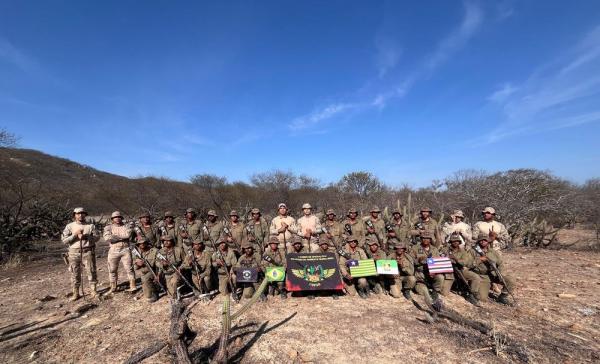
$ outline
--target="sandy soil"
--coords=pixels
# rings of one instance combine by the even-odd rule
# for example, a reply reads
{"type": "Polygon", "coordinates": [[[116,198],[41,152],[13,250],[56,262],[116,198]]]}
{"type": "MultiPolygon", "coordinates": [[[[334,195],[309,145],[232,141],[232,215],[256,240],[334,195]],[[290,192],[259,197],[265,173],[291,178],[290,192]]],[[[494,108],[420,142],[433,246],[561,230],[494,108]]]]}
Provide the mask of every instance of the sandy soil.
{"type": "MultiPolygon", "coordinates": [[[[250,363],[285,362],[344,363],[361,359],[376,363],[398,362],[404,359],[419,363],[459,362],[473,363],[490,362],[494,363],[517,362],[521,359],[502,350],[496,356],[493,340],[470,328],[443,320],[431,324],[424,321],[424,314],[407,300],[372,295],[368,300],[346,296],[334,302],[330,297],[319,297],[313,301],[302,298],[290,298],[284,301],[277,297],[255,304],[251,310],[236,321],[230,346],[231,361],[250,363]]],[[[47,256],[40,260],[33,259],[17,269],[0,271],[0,362],[9,363],[19,362],[60,363],[82,362],[109,363],[121,362],[153,342],[167,339],[170,308],[166,297],[151,305],[139,298],[142,294],[119,293],[107,300],[80,300],[73,303],[68,301],[69,280],[65,265],[57,257],[47,256]],[[75,310],[88,302],[98,306],[80,314],[75,310]],[[39,300],[49,295],[57,297],[44,302],[39,300]]],[[[530,360],[537,363],[558,362],[576,363],[600,362],[600,253],[565,250],[519,250],[505,253],[508,268],[517,281],[518,307],[508,307],[489,302],[477,309],[455,294],[445,299],[446,305],[466,317],[495,325],[497,331],[506,334],[526,348],[530,360]]],[[[214,353],[220,329],[221,296],[206,304],[198,304],[192,311],[189,326],[199,334],[189,349],[199,363],[214,353]]],[[[172,358],[166,348],[144,362],[149,363],[164,363],[172,358]]],[[[98,262],[101,288],[106,288],[106,257],[99,257],[98,262]]]]}

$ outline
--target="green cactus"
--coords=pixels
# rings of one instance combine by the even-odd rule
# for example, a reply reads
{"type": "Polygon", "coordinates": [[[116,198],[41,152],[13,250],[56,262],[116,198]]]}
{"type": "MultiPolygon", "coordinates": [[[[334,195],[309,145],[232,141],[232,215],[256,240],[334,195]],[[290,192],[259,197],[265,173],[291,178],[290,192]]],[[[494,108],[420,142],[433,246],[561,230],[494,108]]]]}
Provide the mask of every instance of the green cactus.
{"type": "Polygon", "coordinates": [[[240,316],[244,313],[255,303],[266,288],[268,284],[268,280],[265,278],[257,290],[254,294],[238,311],[231,315],[231,320],[234,320],[240,316]]]}

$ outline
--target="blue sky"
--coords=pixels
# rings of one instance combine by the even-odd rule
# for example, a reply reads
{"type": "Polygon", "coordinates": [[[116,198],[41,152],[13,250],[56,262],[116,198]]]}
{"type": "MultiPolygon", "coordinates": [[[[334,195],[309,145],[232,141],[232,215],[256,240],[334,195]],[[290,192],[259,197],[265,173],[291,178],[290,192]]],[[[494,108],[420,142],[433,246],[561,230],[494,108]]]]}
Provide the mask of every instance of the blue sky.
{"type": "Polygon", "coordinates": [[[150,1],[0,1],[0,126],[20,136],[22,147],[37,149],[124,176],[159,175],[183,181],[197,173],[211,173],[246,182],[252,173],[279,168],[309,174],[326,183],[338,180],[343,174],[357,170],[369,170],[391,185],[425,186],[460,169],[503,170],[513,168],[542,168],[577,182],[600,175],[600,2],[596,1],[437,1],[247,1],[215,3],[150,1]]]}

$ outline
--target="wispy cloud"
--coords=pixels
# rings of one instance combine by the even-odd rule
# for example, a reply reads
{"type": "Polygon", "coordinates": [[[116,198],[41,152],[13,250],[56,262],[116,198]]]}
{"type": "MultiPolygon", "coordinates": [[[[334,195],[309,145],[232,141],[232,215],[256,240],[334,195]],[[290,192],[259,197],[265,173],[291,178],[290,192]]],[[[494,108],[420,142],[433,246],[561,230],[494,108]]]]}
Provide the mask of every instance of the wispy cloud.
{"type": "Polygon", "coordinates": [[[360,106],[360,104],[352,103],[334,103],[326,106],[320,109],[318,109],[307,115],[299,117],[295,119],[289,124],[289,128],[293,131],[299,131],[316,125],[324,121],[332,118],[346,111],[350,110],[355,109],[360,106]]]}
{"type": "Polygon", "coordinates": [[[402,54],[402,50],[400,46],[394,41],[390,37],[384,36],[377,36],[375,42],[375,46],[376,50],[375,57],[375,63],[378,73],[378,78],[383,78],[386,74],[396,66],[402,54]]]}
{"type": "Polygon", "coordinates": [[[27,73],[31,73],[38,72],[40,69],[39,64],[31,57],[27,55],[2,36],[0,36],[0,60],[10,64],[14,66],[27,73]]]}
{"type": "Polygon", "coordinates": [[[600,106],[598,102],[600,95],[600,27],[596,27],[582,37],[581,41],[570,49],[561,49],[559,56],[551,62],[535,70],[527,80],[518,85],[507,84],[488,97],[488,101],[500,106],[501,114],[501,121],[499,125],[484,136],[485,143],[493,143],[511,136],[541,132],[566,128],[600,121],[600,106]]]}

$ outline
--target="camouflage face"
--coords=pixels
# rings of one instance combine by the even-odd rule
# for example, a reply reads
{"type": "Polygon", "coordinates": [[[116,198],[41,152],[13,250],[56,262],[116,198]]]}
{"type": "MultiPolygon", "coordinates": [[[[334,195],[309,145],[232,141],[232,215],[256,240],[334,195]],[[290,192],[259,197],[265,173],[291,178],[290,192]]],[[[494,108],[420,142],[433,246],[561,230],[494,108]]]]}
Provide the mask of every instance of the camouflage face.
{"type": "Polygon", "coordinates": [[[430,211],[421,211],[420,214],[422,218],[423,219],[427,219],[430,215],[430,211]]]}
{"type": "Polygon", "coordinates": [[[167,224],[172,224],[174,220],[175,219],[171,216],[166,216],[164,219],[167,224]]]}
{"type": "Polygon", "coordinates": [[[454,240],[450,241],[451,246],[454,248],[456,248],[460,246],[461,242],[460,240],[454,240]]]}
{"type": "Polygon", "coordinates": [[[479,244],[481,248],[487,248],[489,244],[490,243],[486,240],[479,240],[478,242],[478,246],[479,244]]]}
{"type": "Polygon", "coordinates": [[[174,246],[174,241],[172,240],[164,240],[163,243],[164,247],[169,248],[170,248],[174,246]]]}
{"type": "Polygon", "coordinates": [[[378,245],[372,244],[373,245],[369,245],[369,250],[374,253],[375,252],[378,250],[378,245]]]}
{"type": "Polygon", "coordinates": [[[335,214],[327,214],[327,219],[331,221],[333,221],[335,218],[335,214]]]}
{"type": "Polygon", "coordinates": [[[378,218],[379,212],[375,211],[373,211],[370,213],[373,218],[376,219],[378,218]]]}
{"type": "Polygon", "coordinates": [[[358,241],[354,240],[350,240],[352,241],[348,241],[348,244],[353,248],[354,248],[358,245],[358,241]]]}

